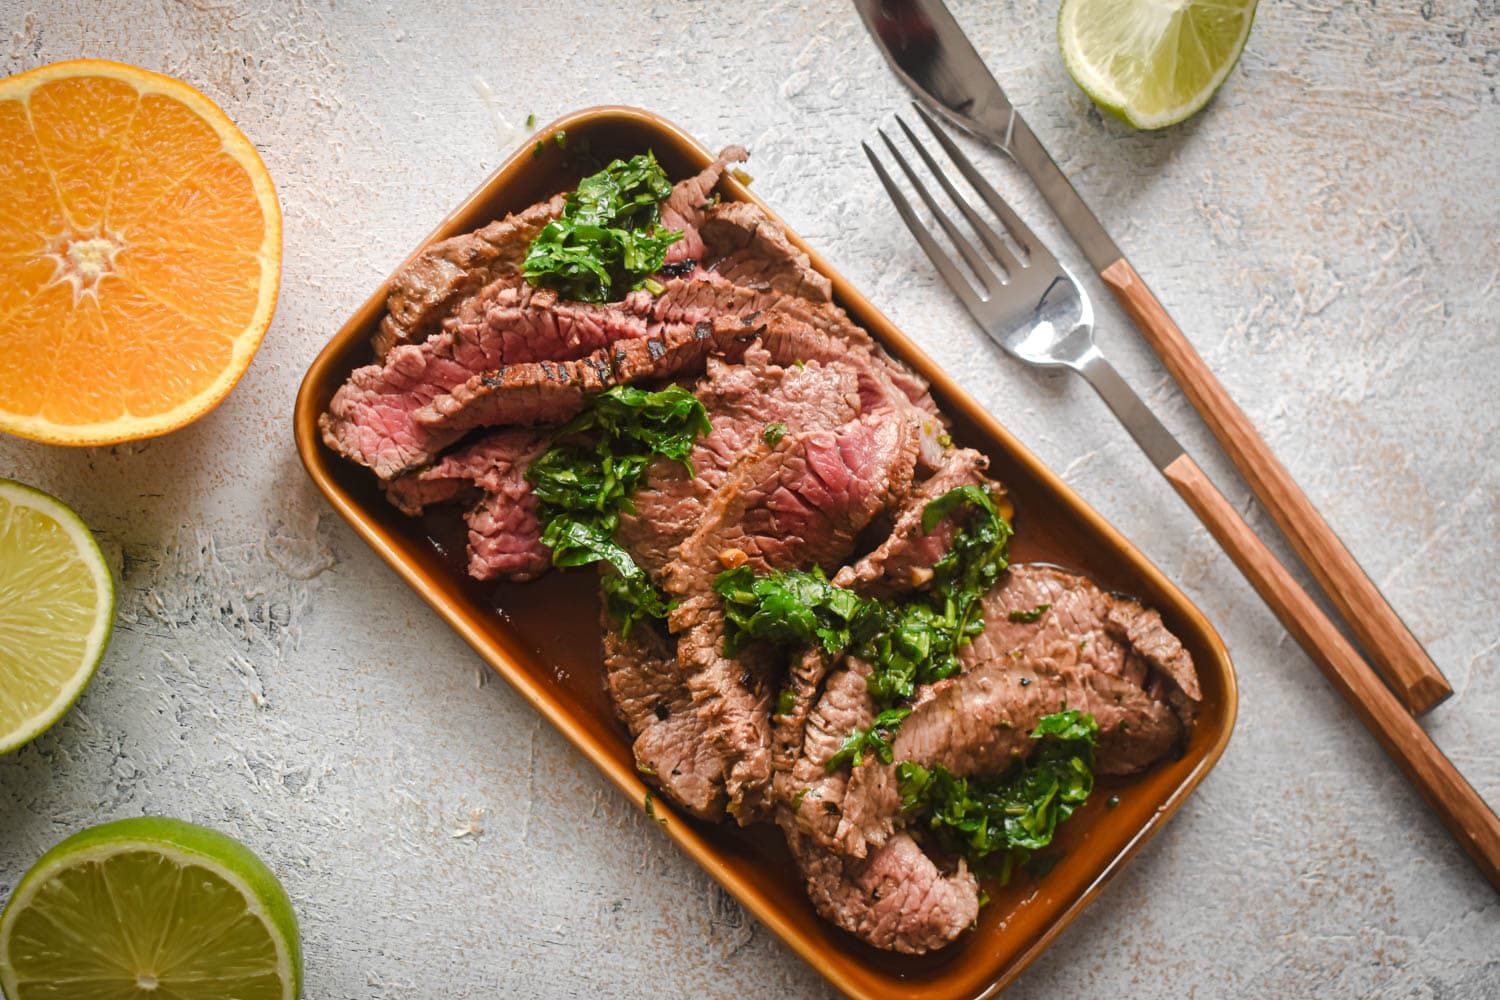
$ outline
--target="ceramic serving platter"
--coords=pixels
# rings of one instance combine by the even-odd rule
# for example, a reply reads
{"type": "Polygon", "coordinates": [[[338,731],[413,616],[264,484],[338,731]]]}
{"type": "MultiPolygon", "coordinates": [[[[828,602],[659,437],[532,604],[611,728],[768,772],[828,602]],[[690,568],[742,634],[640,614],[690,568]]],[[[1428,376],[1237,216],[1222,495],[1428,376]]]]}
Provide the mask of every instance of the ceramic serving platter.
{"type": "MultiPolygon", "coordinates": [[[[916,959],[873,950],[816,916],[778,831],[768,824],[746,830],[691,820],[656,798],[651,835],[668,836],[769,928],[846,995],[863,998],[898,996],[950,1000],[990,996],[1002,989],[1089,903],[1149,837],[1158,831],[1220,758],[1236,717],[1236,684],[1225,646],[1203,615],[1153,564],[1071,490],[795,234],[789,236],[832,283],[838,303],[892,353],[930,381],[933,396],[953,421],[953,439],[990,456],[990,474],[1005,484],[1016,509],[1013,561],[1048,561],[1089,575],[1107,589],[1125,592],[1156,608],[1195,658],[1204,695],[1201,713],[1181,756],[1126,782],[1101,782],[1087,806],[1059,829],[1060,862],[1041,878],[1024,876],[991,894],[975,929],[942,952],[916,959]]],[[[322,446],[316,420],[352,369],[372,361],[368,340],[384,313],[388,281],[375,289],[312,363],[299,390],[294,418],[297,447],[308,473],[337,512],[480,656],[638,806],[645,808],[647,787],[633,765],[627,733],[612,712],[603,692],[595,574],[590,571],[554,572],[531,584],[482,584],[465,576],[462,523],[451,510],[423,519],[406,519],[384,500],[372,475],[322,446]]],[[[673,180],[692,175],[714,159],[706,147],[660,117],[631,107],[580,110],[549,125],[450,214],[420,246],[471,229],[570,187],[598,162],[652,150],[673,180]],[[565,129],[566,146],[550,140],[565,129]]],[[[732,177],[724,178],[719,193],[773,211],[732,177]]]]}

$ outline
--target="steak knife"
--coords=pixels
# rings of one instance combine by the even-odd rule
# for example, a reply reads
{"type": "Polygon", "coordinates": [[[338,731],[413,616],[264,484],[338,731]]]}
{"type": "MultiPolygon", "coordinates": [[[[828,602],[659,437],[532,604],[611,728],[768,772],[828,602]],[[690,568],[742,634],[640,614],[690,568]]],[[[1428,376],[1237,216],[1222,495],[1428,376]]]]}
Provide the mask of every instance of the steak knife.
{"type": "Polygon", "coordinates": [[[1117,298],[1319,584],[1334,603],[1387,683],[1410,711],[1421,715],[1453,693],[1439,669],[1289,474],[1104,229],[1015,108],[941,0],[854,0],[857,10],[894,72],[926,105],[959,128],[996,146],[1025,171],[1094,269],[1117,298]]]}

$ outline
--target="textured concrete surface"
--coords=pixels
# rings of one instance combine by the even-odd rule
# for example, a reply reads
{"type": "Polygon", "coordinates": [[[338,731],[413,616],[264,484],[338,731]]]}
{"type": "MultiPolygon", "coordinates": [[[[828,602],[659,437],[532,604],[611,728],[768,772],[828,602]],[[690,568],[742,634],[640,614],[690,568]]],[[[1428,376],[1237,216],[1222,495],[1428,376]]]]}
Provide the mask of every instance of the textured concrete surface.
{"type": "MultiPolygon", "coordinates": [[[[116,636],[98,679],[62,726],[0,765],[0,897],[49,844],[93,821],[157,811],[211,824],[243,837],[281,873],[304,923],[310,997],[823,995],[820,978],[741,911],[504,686],[325,508],[298,466],[288,428],[296,384],[313,354],[378,280],[519,141],[522,121],[605,101],[640,104],[671,117],[711,144],[748,143],[756,190],[1185,588],[1219,626],[1239,666],[1240,726],[1221,764],[1163,833],[1016,984],[1013,996],[1494,996],[1500,989],[1500,905],[1304,656],[1085,387],[1016,368],[983,340],[945,293],[880,194],[856,144],[906,99],[844,4],[819,2],[594,4],[114,3],[9,1],[0,6],[0,72],[82,55],[117,58],[187,78],[221,103],[259,146],[278,183],[286,215],[286,269],[277,319],[247,377],[223,407],[191,428],[149,444],[74,452],[0,439],[0,471],[66,497],[103,537],[121,582],[116,636]]],[[[1500,802],[1500,196],[1500,13],[1493,2],[1264,3],[1244,60],[1213,105],[1189,124],[1158,134],[1133,134],[1101,118],[1065,77],[1054,46],[1055,3],[990,2],[957,11],[1021,108],[1246,410],[1445,669],[1457,694],[1427,724],[1481,793],[1500,802]]],[[[1258,527],[1268,523],[1101,286],[1093,278],[1101,341],[1258,527]]],[[[985,153],[984,165],[1046,237],[1067,244],[1009,166],[985,153]]]]}

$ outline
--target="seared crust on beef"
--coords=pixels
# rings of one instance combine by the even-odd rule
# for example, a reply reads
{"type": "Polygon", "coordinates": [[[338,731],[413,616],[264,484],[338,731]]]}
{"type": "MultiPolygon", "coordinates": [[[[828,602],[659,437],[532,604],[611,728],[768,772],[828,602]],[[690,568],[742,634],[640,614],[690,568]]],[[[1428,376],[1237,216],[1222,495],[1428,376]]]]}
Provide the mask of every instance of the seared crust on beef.
{"type": "MultiPolygon", "coordinates": [[[[1048,566],[1015,566],[985,601],[986,632],[960,654],[967,668],[962,675],[936,684],[905,719],[893,742],[894,764],[871,762],[854,769],[844,796],[837,838],[843,851],[860,858],[883,843],[903,824],[894,763],[940,764],[960,778],[1000,773],[1030,753],[1032,731],[1043,716],[1071,707],[1091,713],[1100,725],[1095,771],[1104,774],[1130,774],[1169,754],[1182,738],[1183,722],[1165,699],[1142,654],[1108,618],[1118,604],[1140,605],[1104,593],[1086,579],[1048,566]],[[1009,611],[1029,612],[1051,602],[1035,622],[1010,621],[1009,611]]],[[[1151,632],[1147,641],[1162,641],[1151,632]]]]}
{"type": "Polygon", "coordinates": [[[508,366],[476,376],[415,412],[412,422],[437,440],[451,440],[476,427],[507,424],[524,426],[564,422],[579,412],[587,398],[616,385],[700,373],[711,355],[738,359],[759,336],[760,328],[735,318],[712,321],[670,326],[659,336],[621,342],[581,359],[561,362],[542,361],[508,366]]]}
{"type": "Polygon", "coordinates": [[[451,237],[431,245],[394,275],[387,298],[387,313],[371,342],[376,357],[382,359],[397,345],[423,340],[438,329],[443,318],[450,313],[460,299],[503,275],[517,275],[530,243],[547,223],[561,215],[565,198],[562,194],[489,224],[476,231],[451,237]]]}

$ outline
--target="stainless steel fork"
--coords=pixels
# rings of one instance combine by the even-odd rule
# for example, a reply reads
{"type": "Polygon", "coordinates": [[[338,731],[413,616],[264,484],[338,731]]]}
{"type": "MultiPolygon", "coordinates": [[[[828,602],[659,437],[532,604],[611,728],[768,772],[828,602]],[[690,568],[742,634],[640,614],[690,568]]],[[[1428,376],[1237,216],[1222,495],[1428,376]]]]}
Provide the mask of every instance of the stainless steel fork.
{"type": "Polygon", "coordinates": [[[1490,882],[1500,890],[1500,821],[1339,631],[1100,352],[1093,339],[1093,314],[1088,296],[1075,279],[982,176],[941,127],[919,105],[913,107],[953,165],[1004,228],[1002,235],[969,204],[904,119],[896,122],[928,171],[990,256],[983,254],[945,211],[895,142],[881,129],[879,135],[889,153],[974,276],[972,282],[926,226],[871,145],[861,144],[900,215],[937,269],[983,330],[1009,354],[1034,366],[1068,368],[1082,375],[1100,396],[1409,779],[1490,882]]]}

